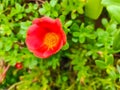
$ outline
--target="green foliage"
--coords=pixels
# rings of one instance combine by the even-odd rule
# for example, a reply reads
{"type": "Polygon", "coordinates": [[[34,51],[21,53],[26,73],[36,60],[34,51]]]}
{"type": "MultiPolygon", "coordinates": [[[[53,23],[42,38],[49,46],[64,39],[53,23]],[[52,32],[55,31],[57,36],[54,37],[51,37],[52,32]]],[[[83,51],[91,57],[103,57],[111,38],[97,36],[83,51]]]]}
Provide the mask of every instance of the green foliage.
{"type": "Polygon", "coordinates": [[[120,1],[118,0],[102,0],[101,4],[102,2],[102,4],[107,6],[110,5],[119,5],[120,3],[120,1]]]}
{"type": "Polygon", "coordinates": [[[105,69],[107,65],[106,64],[105,62],[100,60],[96,60],[95,62],[98,67],[102,69],[105,69]]]}
{"type": "Polygon", "coordinates": [[[41,15],[52,16],[52,17],[58,17],[58,12],[60,8],[60,5],[57,4],[58,0],[51,0],[50,4],[47,2],[44,3],[43,6],[42,6],[43,8],[41,8],[39,9],[39,12],[41,15]],[[57,4],[57,5],[56,4],[57,4]]]}
{"type": "MultiPolygon", "coordinates": [[[[6,77],[2,83],[0,83],[0,89],[15,90],[115,90],[120,89],[120,71],[119,48],[120,50],[119,39],[120,35],[119,34],[120,27],[119,26],[119,11],[120,5],[119,7],[120,1],[118,0],[102,0],[94,1],[98,4],[94,4],[92,0],[88,2],[85,0],[54,0],[46,1],[42,3],[38,1],[37,4],[33,2],[25,2],[21,0],[1,0],[0,3],[0,61],[5,61],[3,66],[10,65],[8,72],[6,73],[6,77]],[[34,56],[27,48],[25,44],[26,32],[28,28],[31,24],[34,18],[38,18],[45,15],[54,18],[60,18],[61,22],[62,22],[63,28],[67,36],[67,42],[58,53],[46,59],[40,59],[34,56]],[[18,70],[14,67],[17,62],[21,62],[23,65],[23,69],[18,70]],[[98,20],[98,18],[102,13],[102,15],[98,20]],[[106,9],[102,7],[106,7],[106,9]],[[97,20],[90,20],[95,19],[97,20]],[[102,11],[103,8],[103,13],[102,11]]],[[[0,64],[0,73],[4,69],[0,64]]]]}
{"type": "Polygon", "coordinates": [[[102,0],[102,2],[101,2],[107,9],[112,18],[115,19],[119,24],[120,22],[119,14],[120,10],[120,6],[119,8],[120,4],[120,1],[118,0],[102,0]]]}
{"type": "Polygon", "coordinates": [[[112,18],[115,19],[119,24],[120,22],[119,14],[120,12],[120,7],[119,6],[111,5],[107,7],[107,9],[109,12],[112,18]]]}
{"type": "Polygon", "coordinates": [[[101,5],[101,0],[87,0],[89,1],[85,1],[87,2],[85,6],[85,15],[93,19],[98,19],[98,18],[101,14],[103,9],[103,5],[101,5]]]}
{"type": "Polygon", "coordinates": [[[118,30],[115,35],[114,38],[113,45],[113,49],[119,52],[120,48],[120,42],[119,44],[120,34],[120,30],[118,30]]]}
{"type": "Polygon", "coordinates": [[[23,0],[0,0],[0,4],[1,2],[3,6],[4,4],[4,8],[8,7],[9,6],[13,6],[16,2],[19,3],[23,2],[23,0]]]}

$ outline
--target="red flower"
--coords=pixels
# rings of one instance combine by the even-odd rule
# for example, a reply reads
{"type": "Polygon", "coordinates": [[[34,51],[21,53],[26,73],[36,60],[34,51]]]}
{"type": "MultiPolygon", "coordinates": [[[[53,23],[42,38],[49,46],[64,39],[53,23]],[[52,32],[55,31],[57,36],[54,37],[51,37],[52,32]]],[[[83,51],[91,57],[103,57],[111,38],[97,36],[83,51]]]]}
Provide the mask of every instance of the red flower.
{"type": "Polygon", "coordinates": [[[28,29],[26,39],[26,44],[28,48],[31,52],[33,52],[34,55],[40,58],[46,58],[58,52],[66,42],[66,36],[62,28],[62,27],[61,23],[59,19],[55,19],[55,20],[48,17],[41,17],[43,18],[38,18],[34,20],[33,20],[32,24],[28,29]]]}
{"type": "Polygon", "coordinates": [[[18,69],[22,69],[23,67],[22,63],[17,62],[15,65],[16,68],[18,69]]]}

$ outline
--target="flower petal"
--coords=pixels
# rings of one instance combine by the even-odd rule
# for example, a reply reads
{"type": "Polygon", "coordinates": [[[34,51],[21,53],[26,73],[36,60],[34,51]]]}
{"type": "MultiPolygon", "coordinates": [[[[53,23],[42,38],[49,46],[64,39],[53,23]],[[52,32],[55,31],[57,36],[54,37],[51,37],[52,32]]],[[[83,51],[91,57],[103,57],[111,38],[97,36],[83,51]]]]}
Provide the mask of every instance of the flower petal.
{"type": "Polygon", "coordinates": [[[52,49],[48,49],[48,47],[44,45],[45,46],[43,46],[37,50],[33,51],[34,55],[40,58],[46,58],[56,53],[60,50],[63,45],[63,42],[59,42],[57,45],[57,46],[52,49]]]}
{"type": "Polygon", "coordinates": [[[43,54],[43,56],[49,57],[50,56],[56,53],[60,50],[63,45],[63,42],[59,41],[59,43],[54,47],[53,48],[53,49],[46,50],[43,54]]]}
{"type": "Polygon", "coordinates": [[[66,35],[63,29],[62,29],[62,25],[59,19],[57,19],[55,20],[55,24],[57,24],[55,25],[56,26],[56,28],[59,28],[57,29],[59,32],[62,38],[64,38],[62,39],[63,40],[63,45],[66,43],[66,40],[67,40],[66,35]],[[59,30],[58,29],[59,29],[59,30]]]}
{"type": "Polygon", "coordinates": [[[45,46],[44,46],[40,48],[34,51],[33,50],[34,55],[40,58],[47,58],[49,56],[45,56],[44,53],[47,49],[48,50],[49,49],[45,46]]]}
{"type": "Polygon", "coordinates": [[[40,48],[43,43],[43,39],[45,34],[46,34],[46,31],[39,27],[35,24],[31,26],[30,26],[27,33],[26,40],[26,44],[30,50],[31,51],[33,51],[35,49],[40,48]]]}
{"type": "Polygon", "coordinates": [[[49,32],[53,31],[55,22],[56,21],[48,17],[43,17],[39,19],[36,19],[32,22],[34,23],[38,23],[36,24],[40,26],[38,27],[41,27],[45,30],[49,32]]]}
{"type": "MultiPolygon", "coordinates": [[[[51,18],[47,17],[41,17],[43,18],[38,18],[34,20],[33,20],[32,24],[34,24],[30,26],[27,32],[26,40],[26,44],[29,50],[37,57],[42,58],[46,58],[52,55],[53,54],[57,53],[62,47],[66,42],[66,36],[64,30],[62,29],[62,25],[59,19],[55,19],[55,20],[51,18]],[[55,33],[59,38],[58,42],[53,47],[49,46],[45,43],[44,42],[45,39],[46,41],[45,36],[46,35],[48,34],[46,33],[55,33]]],[[[47,40],[49,41],[50,39],[48,38],[47,40]]],[[[49,42],[48,43],[48,44],[52,42],[51,41],[49,42]]]]}

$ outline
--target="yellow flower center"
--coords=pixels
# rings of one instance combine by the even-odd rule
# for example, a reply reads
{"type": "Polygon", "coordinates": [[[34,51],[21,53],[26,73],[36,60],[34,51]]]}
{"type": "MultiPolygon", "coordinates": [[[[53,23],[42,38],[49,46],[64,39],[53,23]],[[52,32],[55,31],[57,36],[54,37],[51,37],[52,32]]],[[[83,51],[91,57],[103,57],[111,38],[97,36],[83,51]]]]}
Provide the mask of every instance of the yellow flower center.
{"type": "Polygon", "coordinates": [[[56,46],[59,40],[59,38],[57,34],[52,32],[46,34],[44,40],[44,44],[49,48],[47,49],[51,49],[55,46],[56,46]]]}

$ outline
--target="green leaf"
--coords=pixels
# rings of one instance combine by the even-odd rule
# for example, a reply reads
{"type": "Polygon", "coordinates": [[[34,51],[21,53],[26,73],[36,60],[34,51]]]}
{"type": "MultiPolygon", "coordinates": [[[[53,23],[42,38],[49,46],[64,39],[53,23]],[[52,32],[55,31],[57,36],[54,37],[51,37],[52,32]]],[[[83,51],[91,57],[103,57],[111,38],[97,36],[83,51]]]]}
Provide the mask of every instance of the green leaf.
{"type": "Polygon", "coordinates": [[[23,14],[18,14],[17,19],[22,19],[23,18],[23,14]]]}
{"type": "Polygon", "coordinates": [[[58,17],[58,12],[53,10],[51,14],[52,14],[53,17],[58,17]]]}
{"type": "Polygon", "coordinates": [[[112,79],[116,79],[117,76],[114,68],[112,67],[108,67],[106,71],[110,76],[112,79]]]}
{"type": "Polygon", "coordinates": [[[108,65],[112,65],[114,62],[114,58],[112,54],[111,54],[107,57],[107,61],[106,64],[108,65]]]}
{"type": "Polygon", "coordinates": [[[3,45],[2,41],[0,41],[0,49],[2,49],[3,45]]]}
{"type": "Polygon", "coordinates": [[[117,65],[117,70],[119,73],[120,75],[120,65],[117,65]]]}
{"type": "Polygon", "coordinates": [[[80,33],[78,32],[73,32],[72,35],[73,33],[73,37],[79,37],[80,35],[80,33]]]}
{"type": "Polygon", "coordinates": [[[55,7],[56,3],[57,5],[58,0],[51,0],[50,3],[51,6],[54,7],[55,7]]]}
{"type": "Polygon", "coordinates": [[[40,8],[39,11],[40,14],[43,15],[47,12],[46,11],[45,8],[40,8]]]}
{"type": "Polygon", "coordinates": [[[38,9],[38,4],[33,4],[33,9],[36,10],[38,9]]]}
{"type": "Polygon", "coordinates": [[[72,24],[72,20],[70,20],[66,22],[64,26],[67,27],[68,27],[72,24]]]}
{"type": "Polygon", "coordinates": [[[120,30],[118,30],[114,36],[113,43],[113,49],[119,51],[120,49],[120,30]]]}
{"type": "Polygon", "coordinates": [[[4,11],[3,10],[3,4],[0,4],[0,12],[4,11]]]}
{"type": "Polygon", "coordinates": [[[78,16],[77,15],[74,11],[71,13],[71,18],[74,19],[78,16]]]}
{"type": "Polygon", "coordinates": [[[86,38],[87,37],[90,39],[95,39],[96,38],[95,34],[86,34],[86,38]]]}
{"type": "Polygon", "coordinates": [[[79,29],[79,25],[77,23],[73,23],[71,27],[70,26],[71,31],[78,31],[79,29]]]}
{"type": "Polygon", "coordinates": [[[67,42],[62,48],[62,50],[67,50],[69,47],[69,43],[67,42]]]}
{"type": "Polygon", "coordinates": [[[58,67],[56,66],[59,66],[59,59],[58,58],[54,58],[52,62],[52,67],[54,70],[58,67]]]}
{"type": "Polygon", "coordinates": [[[117,65],[117,70],[120,75],[120,65],[117,65]]]}
{"type": "Polygon", "coordinates": [[[120,6],[115,5],[111,5],[107,7],[107,9],[112,18],[118,22],[119,24],[120,22],[120,6]]]}
{"type": "Polygon", "coordinates": [[[35,57],[31,57],[31,59],[29,59],[24,62],[24,66],[31,68],[30,69],[34,68],[37,64],[38,62],[36,58],[35,57]]]}
{"type": "Polygon", "coordinates": [[[102,69],[105,69],[107,66],[105,62],[101,60],[96,60],[95,62],[98,67],[102,69]]]}
{"type": "Polygon", "coordinates": [[[104,29],[97,29],[97,32],[96,33],[98,37],[98,42],[97,43],[101,44],[101,45],[105,43],[105,42],[109,40],[107,38],[109,37],[109,33],[108,32],[103,30],[104,29]]]}
{"type": "Polygon", "coordinates": [[[66,76],[62,76],[63,81],[67,81],[68,79],[68,77],[66,76]]]}
{"type": "Polygon", "coordinates": [[[78,39],[76,38],[72,38],[72,41],[76,43],[77,41],[78,43],[78,39]]]}
{"type": "Polygon", "coordinates": [[[120,0],[102,0],[102,2],[101,3],[106,6],[107,5],[120,5],[120,0]]]}
{"type": "Polygon", "coordinates": [[[100,15],[103,9],[103,6],[101,4],[101,0],[88,0],[85,6],[85,15],[93,19],[97,19],[100,15]]]}
{"type": "Polygon", "coordinates": [[[63,25],[64,21],[65,23],[65,18],[67,18],[63,15],[62,15],[59,17],[63,25]]]}
{"type": "Polygon", "coordinates": [[[108,20],[105,18],[102,19],[102,24],[106,27],[108,24],[108,20]]]}
{"type": "Polygon", "coordinates": [[[49,3],[47,2],[46,1],[43,5],[43,8],[45,8],[45,10],[50,11],[51,9],[51,7],[49,3]]]}
{"type": "Polygon", "coordinates": [[[79,41],[80,43],[84,43],[86,38],[85,37],[84,35],[80,35],[79,37],[79,41]]]}
{"type": "Polygon", "coordinates": [[[15,3],[15,8],[16,12],[22,12],[24,8],[23,9],[23,5],[22,7],[19,3],[15,3]]]}
{"type": "Polygon", "coordinates": [[[5,47],[5,51],[9,51],[12,47],[12,43],[13,45],[12,40],[8,40],[10,41],[7,41],[5,47]]]}
{"type": "Polygon", "coordinates": [[[84,3],[81,3],[77,9],[77,11],[79,14],[83,14],[84,13],[83,6],[84,8],[84,3]]]}

